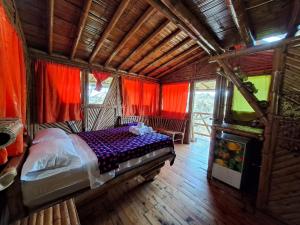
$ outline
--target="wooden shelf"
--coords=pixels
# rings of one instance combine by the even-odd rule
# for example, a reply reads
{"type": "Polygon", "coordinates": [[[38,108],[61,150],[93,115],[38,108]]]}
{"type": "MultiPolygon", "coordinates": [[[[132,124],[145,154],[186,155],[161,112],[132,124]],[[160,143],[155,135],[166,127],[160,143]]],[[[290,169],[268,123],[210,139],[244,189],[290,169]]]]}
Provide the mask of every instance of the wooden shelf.
{"type": "Polygon", "coordinates": [[[263,129],[250,127],[248,126],[236,125],[224,123],[222,124],[214,124],[213,126],[216,130],[220,131],[224,131],[230,133],[240,135],[251,138],[255,138],[261,140],[263,140],[263,129]]]}

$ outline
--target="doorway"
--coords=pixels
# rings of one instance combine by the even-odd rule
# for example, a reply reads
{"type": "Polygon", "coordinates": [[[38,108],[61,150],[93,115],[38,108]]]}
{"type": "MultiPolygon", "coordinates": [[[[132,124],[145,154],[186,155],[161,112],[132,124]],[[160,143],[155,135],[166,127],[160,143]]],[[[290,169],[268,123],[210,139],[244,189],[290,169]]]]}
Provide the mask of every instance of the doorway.
{"type": "Polygon", "coordinates": [[[204,81],[195,82],[194,87],[193,109],[192,114],[191,135],[192,145],[197,149],[201,149],[201,154],[204,160],[208,159],[210,140],[212,120],[214,107],[215,92],[216,80],[206,80],[204,81]]]}

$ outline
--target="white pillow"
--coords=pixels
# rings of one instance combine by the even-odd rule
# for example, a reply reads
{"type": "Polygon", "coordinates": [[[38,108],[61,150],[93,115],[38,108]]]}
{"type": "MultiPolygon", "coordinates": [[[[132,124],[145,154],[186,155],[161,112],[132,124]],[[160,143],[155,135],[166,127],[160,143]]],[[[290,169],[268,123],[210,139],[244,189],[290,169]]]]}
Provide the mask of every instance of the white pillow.
{"type": "Polygon", "coordinates": [[[49,128],[42,130],[38,132],[35,136],[34,141],[33,139],[32,144],[37,144],[45,141],[49,141],[60,138],[61,139],[69,139],[68,135],[62,129],[56,128],[49,128]]]}
{"type": "Polygon", "coordinates": [[[54,139],[50,141],[44,141],[41,143],[31,146],[30,149],[29,155],[24,164],[22,170],[21,176],[21,180],[36,180],[57,174],[58,173],[68,170],[76,165],[77,166],[81,164],[80,158],[76,152],[72,143],[71,139],[54,139]]]}

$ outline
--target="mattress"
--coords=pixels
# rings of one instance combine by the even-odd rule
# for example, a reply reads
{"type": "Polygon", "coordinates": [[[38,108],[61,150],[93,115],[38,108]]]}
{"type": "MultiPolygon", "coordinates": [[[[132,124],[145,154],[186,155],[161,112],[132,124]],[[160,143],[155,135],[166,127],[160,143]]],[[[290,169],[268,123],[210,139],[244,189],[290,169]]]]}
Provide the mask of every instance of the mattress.
{"type": "Polygon", "coordinates": [[[21,182],[24,206],[25,205],[30,208],[34,208],[38,206],[75,192],[88,187],[96,188],[108,181],[112,179],[117,175],[125,172],[137,166],[139,166],[152,160],[171,152],[173,149],[168,147],[157,150],[140,157],[126,161],[120,164],[119,168],[105,173],[101,175],[98,166],[98,161],[96,155],[83,139],[76,135],[72,134],[70,137],[76,149],[80,155],[82,162],[81,164],[75,164],[68,170],[52,176],[38,180],[26,181],[21,182]]]}

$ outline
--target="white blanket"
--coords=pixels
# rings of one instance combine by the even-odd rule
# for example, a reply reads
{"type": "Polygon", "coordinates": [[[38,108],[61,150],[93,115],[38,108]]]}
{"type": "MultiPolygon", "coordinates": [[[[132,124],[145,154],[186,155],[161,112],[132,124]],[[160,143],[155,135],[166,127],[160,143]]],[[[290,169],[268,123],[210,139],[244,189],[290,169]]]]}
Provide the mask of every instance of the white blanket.
{"type": "Polygon", "coordinates": [[[130,132],[136,135],[143,135],[154,132],[154,129],[153,131],[152,127],[145,126],[144,124],[140,125],[142,124],[138,124],[137,126],[133,126],[129,127],[129,132],[130,132]]]}

